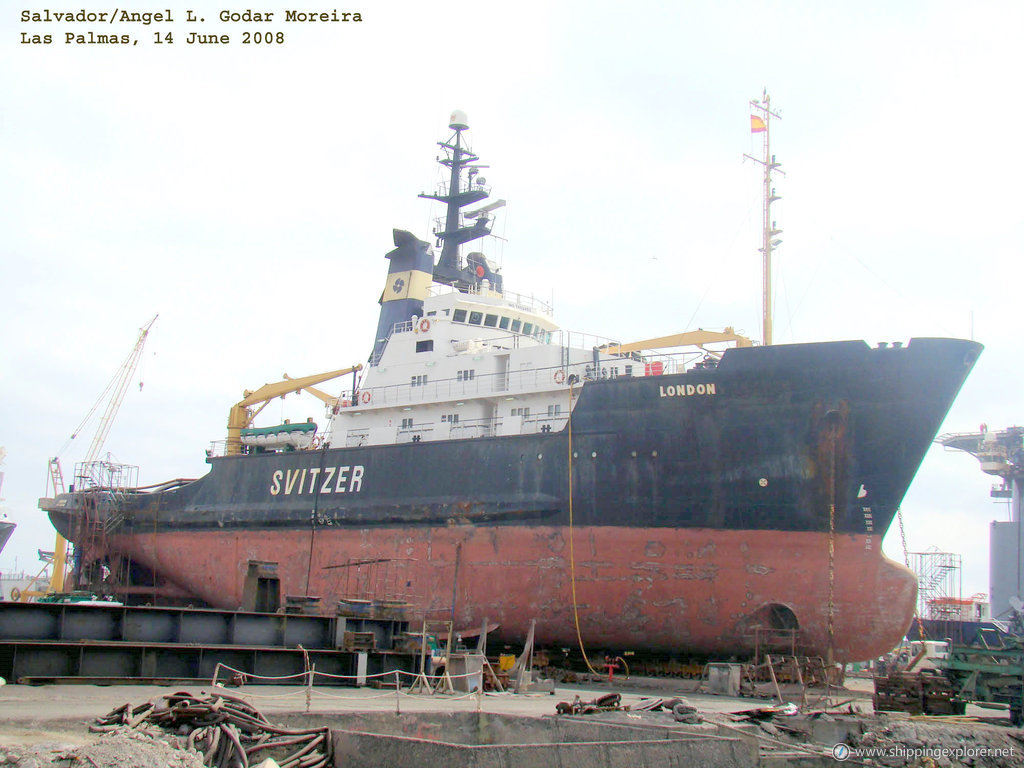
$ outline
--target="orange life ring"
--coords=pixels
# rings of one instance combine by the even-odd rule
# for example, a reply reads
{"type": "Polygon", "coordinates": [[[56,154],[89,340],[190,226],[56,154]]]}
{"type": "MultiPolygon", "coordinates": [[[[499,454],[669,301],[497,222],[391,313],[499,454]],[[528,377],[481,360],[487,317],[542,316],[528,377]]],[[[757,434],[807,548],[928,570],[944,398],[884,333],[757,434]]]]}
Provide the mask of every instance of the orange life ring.
{"type": "Polygon", "coordinates": [[[363,391],[360,396],[361,403],[369,403],[371,399],[371,393],[368,391],[363,391]]]}
{"type": "Polygon", "coordinates": [[[555,383],[560,385],[564,382],[565,378],[565,374],[564,370],[559,369],[554,372],[553,377],[555,383]]]}
{"type": "Polygon", "coordinates": [[[21,591],[17,587],[11,588],[10,596],[12,601],[17,602],[20,600],[21,595],[21,591]]]}
{"type": "Polygon", "coordinates": [[[430,330],[431,324],[429,319],[424,317],[420,320],[419,325],[419,330],[424,333],[428,332],[430,330]]]}

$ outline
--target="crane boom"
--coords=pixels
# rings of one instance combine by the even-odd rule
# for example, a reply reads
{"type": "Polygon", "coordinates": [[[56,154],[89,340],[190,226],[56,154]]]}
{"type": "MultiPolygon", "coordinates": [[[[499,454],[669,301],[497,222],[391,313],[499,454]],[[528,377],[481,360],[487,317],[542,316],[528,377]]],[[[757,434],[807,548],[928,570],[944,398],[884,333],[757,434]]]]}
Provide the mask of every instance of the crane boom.
{"type": "Polygon", "coordinates": [[[97,459],[102,449],[124,397],[128,385],[138,365],[149,332],[159,315],[155,316],[141,329],[134,348],[122,364],[105,391],[113,391],[99,426],[83,462],[89,464],[97,459]]]}
{"type": "Polygon", "coordinates": [[[610,354],[624,354],[637,351],[670,348],[681,346],[696,346],[703,349],[704,344],[723,342],[735,342],[737,347],[747,347],[752,346],[751,340],[735,333],[732,327],[726,327],[724,332],[708,331],[702,329],[625,344],[612,344],[603,350],[610,354]]]}

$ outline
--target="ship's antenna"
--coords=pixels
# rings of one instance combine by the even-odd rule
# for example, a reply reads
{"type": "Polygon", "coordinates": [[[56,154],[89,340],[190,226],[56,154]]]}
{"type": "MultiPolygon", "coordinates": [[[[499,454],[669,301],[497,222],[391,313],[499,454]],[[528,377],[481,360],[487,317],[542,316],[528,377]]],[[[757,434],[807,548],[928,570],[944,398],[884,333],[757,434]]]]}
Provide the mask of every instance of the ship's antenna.
{"type": "Polygon", "coordinates": [[[770,151],[770,121],[772,117],[781,119],[779,115],[771,110],[770,97],[765,89],[761,100],[751,100],[750,105],[753,111],[751,115],[751,133],[763,133],[763,160],[746,154],[744,156],[762,165],[764,170],[763,181],[763,215],[762,246],[759,250],[763,255],[762,297],[763,317],[763,330],[762,343],[767,346],[772,344],[772,325],[771,260],[773,249],[783,242],[778,237],[781,233],[771,215],[771,204],[781,198],[776,194],[772,182],[772,173],[786,174],[779,169],[780,165],[770,151]]]}
{"type": "Polygon", "coordinates": [[[437,143],[444,151],[444,156],[438,158],[438,162],[449,169],[449,178],[446,184],[442,183],[434,194],[421,193],[419,197],[443,202],[447,208],[443,221],[439,221],[434,234],[442,248],[440,257],[434,268],[433,277],[435,282],[455,286],[461,291],[477,290],[485,279],[493,291],[502,292],[502,281],[499,272],[484,260],[463,265],[459,246],[491,234],[492,211],[505,205],[505,200],[499,200],[471,212],[462,212],[463,207],[483,201],[489,197],[489,189],[483,176],[479,175],[480,170],[489,167],[479,163],[479,157],[469,149],[464,133],[469,128],[466,114],[456,109],[451,116],[449,126],[454,132],[447,141],[437,143]],[[465,227],[462,222],[464,218],[474,218],[474,223],[465,227]]]}

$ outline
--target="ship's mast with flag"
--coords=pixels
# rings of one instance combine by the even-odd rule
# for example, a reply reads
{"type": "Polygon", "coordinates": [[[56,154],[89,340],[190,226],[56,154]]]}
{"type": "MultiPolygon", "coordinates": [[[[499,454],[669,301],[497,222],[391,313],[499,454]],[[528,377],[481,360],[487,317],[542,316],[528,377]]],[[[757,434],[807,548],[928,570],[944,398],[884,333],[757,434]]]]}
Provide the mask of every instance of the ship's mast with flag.
{"type": "Polygon", "coordinates": [[[778,237],[781,233],[771,215],[771,205],[780,198],[775,192],[773,184],[773,173],[785,174],[779,169],[780,165],[770,151],[770,122],[772,118],[781,119],[779,115],[771,109],[770,98],[765,88],[761,100],[751,100],[751,133],[763,133],[763,158],[757,158],[745,153],[744,156],[763,166],[763,216],[762,245],[759,250],[763,255],[762,300],[763,312],[762,326],[763,330],[762,343],[767,346],[772,344],[772,313],[771,274],[772,252],[782,242],[778,237]]]}

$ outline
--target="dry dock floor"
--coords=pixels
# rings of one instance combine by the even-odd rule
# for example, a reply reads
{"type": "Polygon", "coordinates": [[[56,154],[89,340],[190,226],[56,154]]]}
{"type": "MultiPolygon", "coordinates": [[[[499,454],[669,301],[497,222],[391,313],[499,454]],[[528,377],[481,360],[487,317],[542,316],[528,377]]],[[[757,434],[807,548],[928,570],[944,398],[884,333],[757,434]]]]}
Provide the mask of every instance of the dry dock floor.
{"type": "MultiPolygon", "coordinates": [[[[621,705],[633,707],[645,698],[685,697],[702,715],[704,722],[692,731],[714,750],[715,738],[747,744],[739,750],[722,743],[721,751],[696,760],[635,760],[636,750],[593,762],[586,744],[564,744],[557,760],[513,763],[532,766],[579,765],[631,768],[689,764],[729,768],[752,768],[834,766],[838,762],[830,751],[844,741],[856,750],[843,759],[850,765],[906,767],[971,765],[980,768],[1024,765],[1024,731],[987,721],[945,722],[934,718],[926,722],[899,715],[874,715],[871,710],[870,681],[847,680],[847,687],[835,693],[832,700],[854,705],[856,713],[820,716],[808,711],[797,717],[742,720],[729,715],[772,706],[771,699],[737,698],[694,693],[694,681],[637,678],[581,685],[559,685],[552,694],[420,695],[396,694],[393,689],[317,688],[248,685],[226,690],[244,699],[271,720],[294,727],[322,726],[348,719],[398,712],[404,715],[464,719],[477,712],[516,718],[540,718],[554,714],[557,702],[589,701],[614,690],[622,695],[621,705]],[[887,757],[868,757],[868,749],[886,749],[887,757]],[[801,728],[805,737],[792,736],[801,728]]],[[[215,691],[208,683],[175,686],[62,684],[42,685],[8,685],[0,687],[0,765],[30,768],[94,764],[98,767],[183,768],[197,764],[180,762],[177,749],[147,757],[140,753],[137,742],[107,742],[123,751],[103,754],[104,744],[88,729],[92,722],[126,703],[137,705],[183,690],[196,695],[215,691]],[[85,753],[85,763],[75,753],[85,753]]],[[[639,725],[640,714],[622,712],[576,717],[610,730],[639,725]]],[[[381,767],[394,763],[375,754],[358,765],[381,767]]],[[[434,760],[406,764],[460,766],[459,760],[434,760]]],[[[669,714],[657,714],[667,727],[678,726],[669,714]]],[[[997,714],[971,707],[968,715],[997,714]]],[[[783,691],[799,702],[799,692],[783,691]]],[[[642,717],[649,725],[651,712],[642,717]]]]}
{"type": "MultiPolygon", "coordinates": [[[[591,687],[570,685],[558,686],[554,694],[424,695],[396,695],[394,691],[365,688],[314,688],[307,707],[306,689],[301,687],[252,685],[228,689],[233,695],[242,696],[271,720],[277,715],[325,715],[356,712],[439,712],[475,712],[536,717],[555,714],[556,702],[571,701],[577,695],[583,700],[591,700],[612,690],[623,691],[622,705],[636,704],[645,696],[684,696],[702,712],[732,712],[770,705],[769,700],[702,695],[679,690],[675,692],[661,680],[649,690],[635,688],[631,684],[629,690],[605,685],[591,687]]],[[[127,702],[138,704],[179,691],[201,692],[214,690],[208,685],[181,685],[170,687],[139,685],[8,685],[0,687],[0,744],[26,744],[56,741],[66,744],[84,744],[96,737],[87,730],[92,721],[127,702]]]]}

